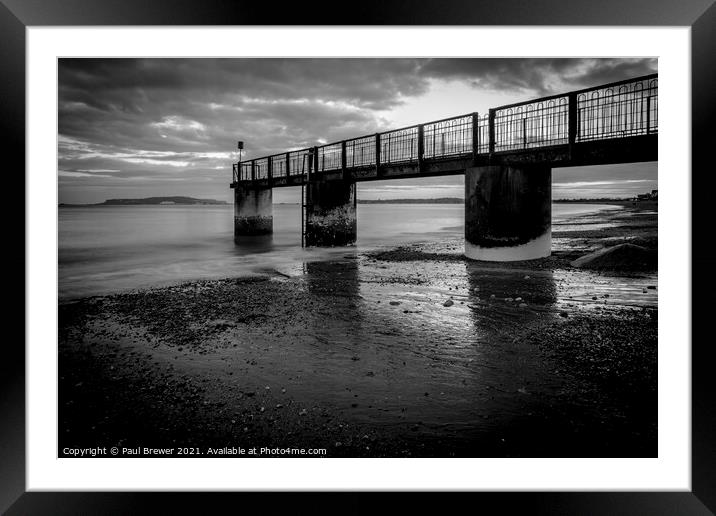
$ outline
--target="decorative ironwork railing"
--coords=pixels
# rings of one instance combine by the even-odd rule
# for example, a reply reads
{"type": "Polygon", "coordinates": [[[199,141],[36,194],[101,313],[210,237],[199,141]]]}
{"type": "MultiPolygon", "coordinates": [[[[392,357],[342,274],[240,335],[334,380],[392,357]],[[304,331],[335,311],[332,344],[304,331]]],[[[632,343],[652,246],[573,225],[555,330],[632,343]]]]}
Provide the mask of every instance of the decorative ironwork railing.
{"type": "Polygon", "coordinates": [[[572,92],[494,108],[484,115],[474,113],[309,148],[273,155],[233,164],[233,182],[306,176],[310,172],[336,171],[445,160],[504,152],[511,152],[551,146],[652,134],[658,133],[658,74],[641,77],[572,92]]]}
{"type": "Polygon", "coordinates": [[[424,145],[424,159],[431,159],[458,156],[466,154],[471,154],[473,149],[472,134],[473,115],[467,115],[465,116],[457,117],[429,123],[423,125],[424,145]]]}
{"type": "Polygon", "coordinates": [[[380,143],[381,147],[380,154],[381,163],[390,164],[410,163],[418,161],[418,149],[419,125],[390,131],[380,134],[380,143]]]}
{"type": "Polygon", "coordinates": [[[495,110],[494,121],[494,152],[531,148],[568,143],[568,96],[543,100],[495,110]]]}
{"type": "Polygon", "coordinates": [[[577,141],[586,141],[654,133],[658,131],[658,78],[654,77],[649,79],[595,89],[577,94],[577,141]]]}

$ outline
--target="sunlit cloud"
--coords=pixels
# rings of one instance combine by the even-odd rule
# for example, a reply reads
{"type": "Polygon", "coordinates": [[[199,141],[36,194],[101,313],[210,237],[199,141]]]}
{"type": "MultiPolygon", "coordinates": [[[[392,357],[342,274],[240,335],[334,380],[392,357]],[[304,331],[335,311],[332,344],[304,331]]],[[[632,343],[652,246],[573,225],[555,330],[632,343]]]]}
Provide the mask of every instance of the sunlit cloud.
{"type": "Polygon", "coordinates": [[[112,178],[113,176],[97,173],[93,173],[98,171],[75,171],[59,170],[57,174],[61,177],[70,177],[93,178],[112,178]]]}
{"type": "Polygon", "coordinates": [[[154,122],[150,125],[159,129],[178,131],[190,130],[197,131],[206,131],[206,126],[198,121],[185,119],[180,116],[168,116],[163,118],[161,122],[154,122]]]}

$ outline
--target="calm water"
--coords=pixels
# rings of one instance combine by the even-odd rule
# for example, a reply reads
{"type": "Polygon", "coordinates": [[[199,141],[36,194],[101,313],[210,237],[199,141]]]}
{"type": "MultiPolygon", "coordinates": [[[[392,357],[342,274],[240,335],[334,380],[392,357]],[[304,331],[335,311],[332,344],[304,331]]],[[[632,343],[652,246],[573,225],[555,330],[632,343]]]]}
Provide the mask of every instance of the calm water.
{"type": "MultiPolygon", "coordinates": [[[[299,205],[274,205],[274,238],[248,239],[237,246],[233,240],[233,206],[162,206],[112,206],[59,208],[59,294],[61,298],[101,294],[140,287],[167,284],[196,279],[219,278],[255,272],[346,253],[340,249],[300,249],[301,218],[299,205]]],[[[422,205],[358,204],[358,249],[364,249],[392,245],[402,242],[418,242],[463,237],[463,205],[422,205]]],[[[593,204],[553,204],[553,223],[559,223],[575,216],[619,207],[593,204]]]]}

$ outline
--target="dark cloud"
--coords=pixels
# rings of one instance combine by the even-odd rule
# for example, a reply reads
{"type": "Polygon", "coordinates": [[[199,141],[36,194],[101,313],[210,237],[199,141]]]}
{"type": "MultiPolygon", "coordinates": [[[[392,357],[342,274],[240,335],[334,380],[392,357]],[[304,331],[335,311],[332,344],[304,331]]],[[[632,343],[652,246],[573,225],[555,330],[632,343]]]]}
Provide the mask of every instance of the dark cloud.
{"type": "Polygon", "coordinates": [[[546,58],[519,59],[494,58],[492,59],[430,59],[420,66],[420,73],[432,77],[437,77],[449,80],[461,80],[466,81],[479,88],[502,91],[506,90],[545,95],[560,93],[568,89],[577,89],[589,87],[656,72],[657,60],[652,58],[616,59],[601,58],[597,59],[546,58]]]}
{"type": "Polygon", "coordinates": [[[130,183],[135,186],[163,181],[191,184],[213,182],[215,189],[225,189],[237,139],[246,139],[252,157],[388,129],[389,123],[384,117],[407,100],[425,94],[442,81],[462,81],[479,91],[513,92],[525,98],[599,84],[651,72],[657,67],[654,59],[60,59],[59,64],[59,142],[60,196],[78,186],[96,186],[95,195],[105,186],[108,190],[101,198],[112,196],[111,188],[130,183]]]}

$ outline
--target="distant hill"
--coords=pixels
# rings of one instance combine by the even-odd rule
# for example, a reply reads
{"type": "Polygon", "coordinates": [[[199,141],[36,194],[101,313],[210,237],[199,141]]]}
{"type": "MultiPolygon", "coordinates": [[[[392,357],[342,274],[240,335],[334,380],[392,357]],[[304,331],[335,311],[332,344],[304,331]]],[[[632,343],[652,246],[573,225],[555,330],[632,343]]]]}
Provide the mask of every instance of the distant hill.
{"type": "Polygon", "coordinates": [[[164,204],[171,205],[224,205],[228,204],[227,202],[213,199],[203,199],[181,196],[171,196],[169,197],[154,197],[134,199],[109,199],[101,203],[89,204],[72,204],[60,203],[60,207],[77,206],[102,206],[109,205],[113,206],[124,205],[160,205],[164,204]]]}
{"type": "Polygon", "coordinates": [[[570,199],[566,198],[562,199],[553,199],[552,202],[555,203],[583,203],[618,202],[631,201],[631,198],[609,198],[605,197],[603,198],[588,198],[570,199]]]}
{"type": "Polygon", "coordinates": [[[464,199],[461,198],[445,197],[443,198],[411,199],[390,199],[364,200],[358,199],[356,203],[363,204],[460,204],[464,203],[464,199]]]}

